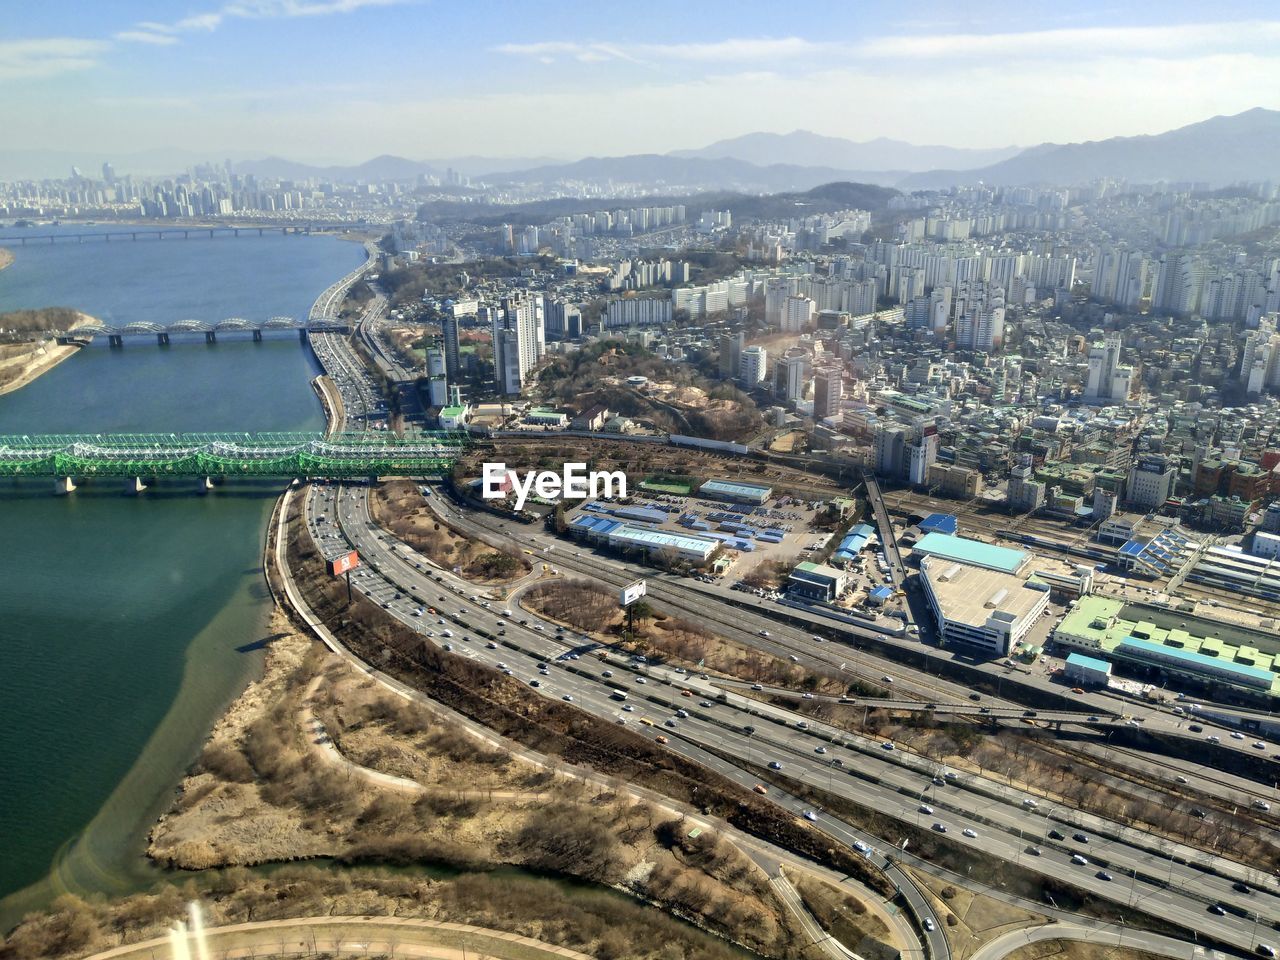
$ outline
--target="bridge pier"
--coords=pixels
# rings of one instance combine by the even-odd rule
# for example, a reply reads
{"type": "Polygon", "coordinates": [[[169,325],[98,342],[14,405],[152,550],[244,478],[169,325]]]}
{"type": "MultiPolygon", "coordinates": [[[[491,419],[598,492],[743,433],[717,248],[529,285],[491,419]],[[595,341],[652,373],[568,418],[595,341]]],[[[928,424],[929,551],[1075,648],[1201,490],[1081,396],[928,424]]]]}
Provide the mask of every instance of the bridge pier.
{"type": "Polygon", "coordinates": [[[170,342],[169,335],[167,332],[162,332],[157,334],[157,339],[158,345],[164,346],[168,346],[170,342]]]}
{"type": "Polygon", "coordinates": [[[202,476],[197,478],[196,492],[200,494],[206,494],[214,489],[214,482],[212,476],[202,476]]]}
{"type": "Polygon", "coordinates": [[[259,227],[261,228],[258,228],[258,236],[261,236],[260,237],[264,235],[264,228],[259,227]]]}
{"type": "Polygon", "coordinates": [[[72,477],[70,476],[61,477],[55,478],[53,491],[55,495],[67,495],[77,489],[72,477]]]}
{"type": "Polygon", "coordinates": [[[254,342],[261,342],[263,339],[262,329],[254,329],[252,332],[252,338],[254,342]]]}
{"type": "Polygon", "coordinates": [[[108,345],[112,348],[123,348],[123,336],[119,334],[108,334],[108,345]]]}
{"type": "Polygon", "coordinates": [[[304,343],[308,343],[308,332],[305,326],[301,328],[300,327],[299,332],[300,342],[304,343]]]}
{"type": "Polygon", "coordinates": [[[147,489],[147,485],[141,477],[134,477],[127,480],[125,486],[125,494],[138,495],[142,493],[147,489]]]}
{"type": "MultiPolygon", "coordinates": [[[[134,232],[130,234],[131,238],[133,241],[137,241],[138,237],[138,233],[134,232]]],[[[162,234],[161,237],[162,239],[162,234]]]]}
{"type": "Polygon", "coordinates": [[[215,331],[207,331],[205,334],[205,339],[207,344],[216,344],[216,335],[215,331]]]}

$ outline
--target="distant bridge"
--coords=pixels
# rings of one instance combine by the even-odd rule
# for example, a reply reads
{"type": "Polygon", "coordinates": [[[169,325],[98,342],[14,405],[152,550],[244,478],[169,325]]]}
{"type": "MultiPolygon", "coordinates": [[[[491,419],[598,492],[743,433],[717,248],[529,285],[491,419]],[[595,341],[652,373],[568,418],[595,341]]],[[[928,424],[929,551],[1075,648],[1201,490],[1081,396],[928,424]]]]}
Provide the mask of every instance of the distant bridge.
{"type": "Polygon", "coordinates": [[[0,238],[0,244],[25,246],[29,243],[80,243],[97,241],[101,242],[176,239],[205,239],[217,237],[263,236],[268,233],[295,234],[310,234],[313,230],[350,229],[361,225],[354,223],[309,223],[288,225],[204,226],[176,226],[146,229],[125,225],[104,230],[73,233],[39,234],[10,234],[0,238]]]}
{"type": "Polygon", "coordinates": [[[320,317],[304,320],[285,317],[275,317],[264,320],[251,320],[240,318],[229,318],[214,322],[191,319],[164,324],[147,321],[137,321],[119,325],[108,324],[100,321],[79,324],[67,330],[54,334],[58,343],[68,343],[88,340],[95,337],[106,336],[111,347],[122,347],[126,336],[154,336],[160,345],[169,344],[171,334],[203,334],[207,343],[216,343],[218,333],[250,332],[254,341],[261,341],[265,331],[297,330],[304,341],[308,333],[347,333],[350,329],[348,322],[334,317],[320,317]]]}
{"type": "Polygon", "coordinates": [[[418,476],[448,469],[467,447],[467,434],[455,432],[420,433],[403,437],[381,432],[350,432],[331,435],[304,433],[103,434],[0,436],[0,478],[55,478],[60,493],[75,489],[75,480],[100,477],[133,479],[135,491],[143,490],[148,479],[170,477],[198,478],[206,490],[214,478],[239,477],[318,478],[337,479],[382,476],[418,476]]]}

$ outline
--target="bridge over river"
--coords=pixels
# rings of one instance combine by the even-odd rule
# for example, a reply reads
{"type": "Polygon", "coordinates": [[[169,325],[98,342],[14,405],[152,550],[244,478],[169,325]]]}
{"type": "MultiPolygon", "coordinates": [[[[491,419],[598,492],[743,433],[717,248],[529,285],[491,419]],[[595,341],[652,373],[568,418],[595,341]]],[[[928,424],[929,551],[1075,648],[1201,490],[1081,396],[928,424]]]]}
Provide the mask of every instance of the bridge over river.
{"type": "Polygon", "coordinates": [[[75,489],[77,480],[97,478],[122,478],[128,480],[134,493],[143,491],[148,481],[160,478],[195,478],[201,490],[210,490],[215,478],[246,477],[279,478],[362,478],[382,476],[408,477],[436,473],[450,467],[466,448],[467,434],[458,432],[415,433],[403,437],[381,432],[353,432],[328,435],[305,433],[248,433],[0,436],[0,478],[54,478],[56,492],[68,493],[75,489]]]}
{"type": "Polygon", "coordinates": [[[274,317],[263,320],[229,318],[218,321],[187,319],[164,324],[147,321],[138,321],[115,325],[96,320],[80,323],[65,331],[52,333],[58,343],[84,342],[100,336],[106,336],[111,347],[122,347],[125,337],[153,336],[160,345],[169,344],[171,334],[203,334],[207,343],[216,343],[218,333],[249,332],[255,341],[261,341],[264,332],[297,330],[304,341],[310,333],[347,333],[351,329],[347,321],[333,317],[321,316],[302,320],[286,317],[274,317]]]}

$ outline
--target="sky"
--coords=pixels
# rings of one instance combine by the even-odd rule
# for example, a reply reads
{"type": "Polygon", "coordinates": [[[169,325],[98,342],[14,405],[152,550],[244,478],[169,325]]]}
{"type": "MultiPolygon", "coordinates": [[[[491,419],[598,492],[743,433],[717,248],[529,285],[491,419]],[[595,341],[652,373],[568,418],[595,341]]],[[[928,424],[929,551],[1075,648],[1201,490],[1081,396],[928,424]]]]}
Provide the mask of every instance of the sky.
{"type": "Polygon", "coordinates": [[[570,3],[491,0],[0,0],[0,151],[60,151],[114,156],[175,147],[217,159],[279,156],[310,162],[351,164],[385,152],[422,160],[462,156],[578,158],[689,149],[748,132],[803,129],[860,141],[882,136],[923,144],[995,147],[1155,133],[1209,117],[1259,107],[1280,108],[1280,8],[1273,2],[1052,2],[813,0],[800,4],[720,0],[570,3]]]}

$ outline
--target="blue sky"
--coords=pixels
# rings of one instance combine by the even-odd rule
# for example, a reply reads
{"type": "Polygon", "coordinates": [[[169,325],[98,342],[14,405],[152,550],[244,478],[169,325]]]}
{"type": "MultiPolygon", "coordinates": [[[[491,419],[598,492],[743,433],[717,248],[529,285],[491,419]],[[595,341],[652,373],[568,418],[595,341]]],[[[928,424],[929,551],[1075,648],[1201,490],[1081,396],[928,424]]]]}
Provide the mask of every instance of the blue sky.
{"type": "Polygon", "coordinates": [[[1273,3],[1118,3],[874,2],[725,2],[563,3],[406,0],[206,0],[89,2],[0,0],[0,150],[95,150],[105,154],[174,147],[236,157],[275,154],[303,160],[353,162],[384,152],[419,158],[465,155],[565,157],[667,151],[756,130],[808,129],[858,140],[886,136],[917,142],[979,147],[1153,133],[1210,116],[1262,106],[1280,109],[1280,12],[1273,3]]]}

